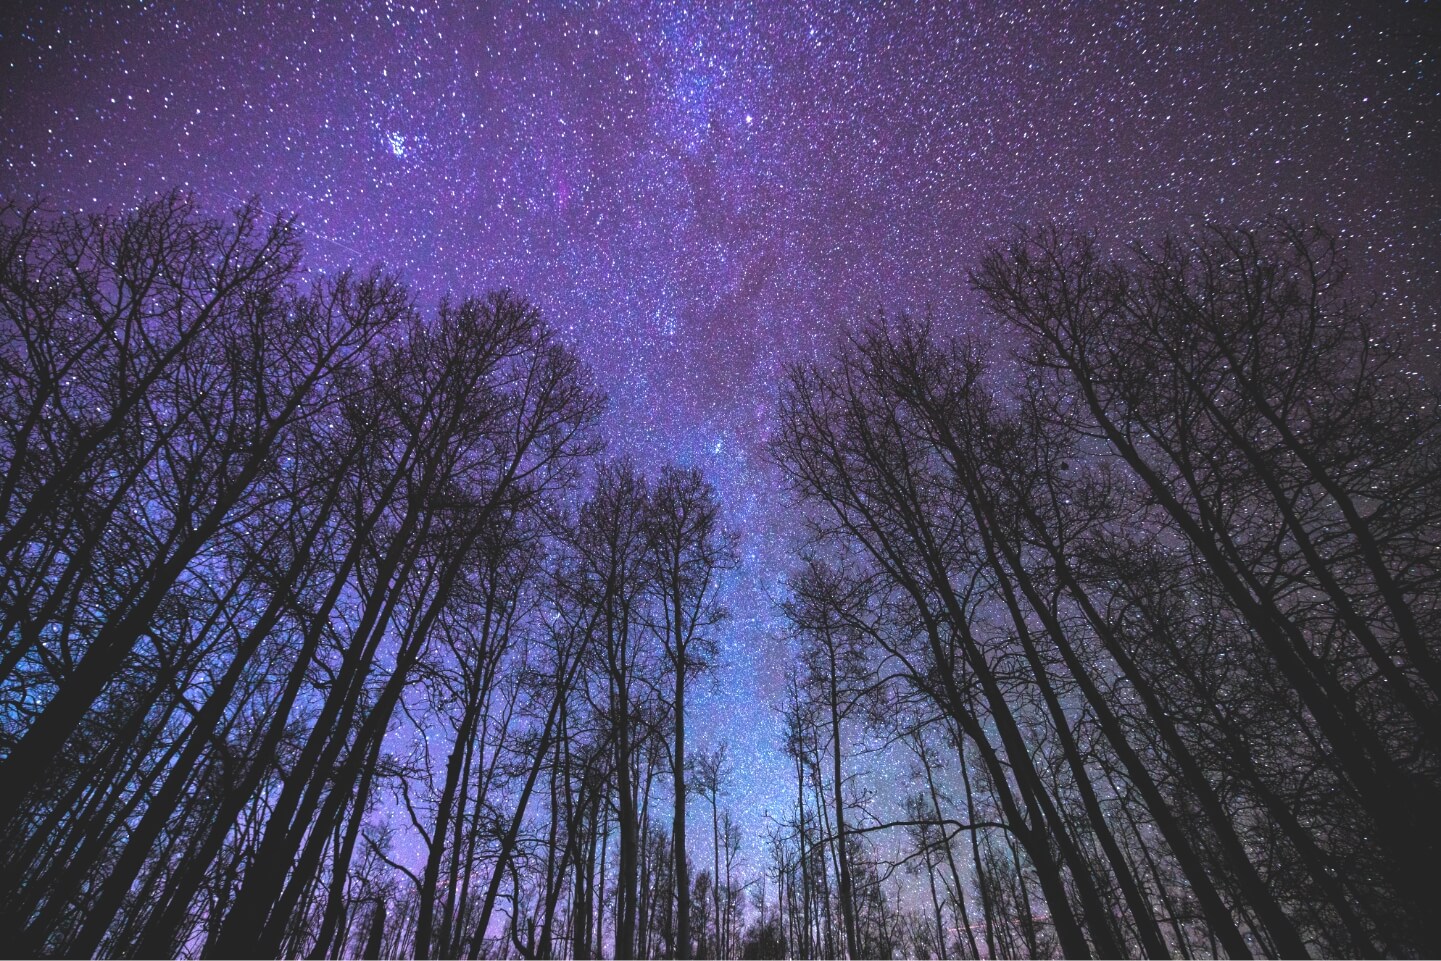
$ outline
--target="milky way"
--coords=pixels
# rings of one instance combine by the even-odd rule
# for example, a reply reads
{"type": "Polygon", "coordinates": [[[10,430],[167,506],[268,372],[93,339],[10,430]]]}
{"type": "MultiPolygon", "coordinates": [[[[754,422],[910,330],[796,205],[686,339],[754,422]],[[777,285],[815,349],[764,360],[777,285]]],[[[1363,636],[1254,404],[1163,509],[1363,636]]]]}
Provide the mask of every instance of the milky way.
{"type": "Polygon", "coordinates": [[[68,210],[120,207],[179,186],[216,214],[251,196],[303,224],[314,272],[379,262],[400,269],[424,299],[508,286],[530,297],[591,366],[613,402],[605,427],[613,448],[652,466],[668,459],[701,466],[718,486],[746,560],[730,580],[722,665],[693,708],[700,741],[728,740],[739,769],[731,794],[753,838],[788,797],[773,705],[789,661],[776,604],[799,526],[762,454],[784,363],[813,355],[875,310],[932,310],[943,323],[985,331],[964,279],[985,245],[1019,224],[1060,219],[1119,243],[1214,220],[1236,222],[1287,211],[1341,229],[1362,282],[1381,291],[1393,327],[1436,358],[1441,184],[1441,27],[1424,4],[1360,3],[1351,10],[1278,4],[857,4],[658,4],[404,5],[107,4],[1,14],[0,195],[68,210]]]}

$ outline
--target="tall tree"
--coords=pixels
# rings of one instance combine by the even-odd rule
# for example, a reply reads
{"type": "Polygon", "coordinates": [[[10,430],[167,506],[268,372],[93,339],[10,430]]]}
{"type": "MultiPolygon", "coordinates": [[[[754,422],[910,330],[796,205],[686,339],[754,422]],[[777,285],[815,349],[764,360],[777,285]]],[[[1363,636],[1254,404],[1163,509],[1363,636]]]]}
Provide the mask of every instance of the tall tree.
{"type": "Polygon", "coordinates": [[[651,500],[649,534],[654,568],[653,587],[659,598],[661,636],[674,681],[672,767],[673,788],[673,849],[677,923],[673,955],[680,960],[691,957],[688,849],[686,822],[686,694],[688,681],[713,661],[715,645],[711,632],[726,612],[716,601],[718,574],[736,563],[733,541],[720,527],[720,507],[714,491],[697,470],[668,467],[663,470],[651,500]]]}

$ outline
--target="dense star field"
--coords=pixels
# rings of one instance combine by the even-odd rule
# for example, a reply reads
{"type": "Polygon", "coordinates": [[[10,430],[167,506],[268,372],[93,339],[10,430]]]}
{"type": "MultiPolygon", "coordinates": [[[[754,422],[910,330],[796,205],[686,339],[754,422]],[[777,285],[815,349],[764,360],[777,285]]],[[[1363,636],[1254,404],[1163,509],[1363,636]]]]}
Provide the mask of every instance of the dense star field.
{"type": "Polygon", "coordinates": [[[724,639],[725,668],[695,704],[699,728],[732,744],[752,825],[781,786],[772,703],[788,660],[776,611],[790,513],[758,452],[769,426],[779,371],[874,310],[933,310],[949,324],[977,323],[964,279],[982,248],[1016,225],[1054,219],[1128,241],[1162,229],[1299,211],[1341,227],[1400,327],[1436,346],[1434,244],[1441,221],[1441,169],[1433,159],[1441,113],[1434,12],[1422,5],[1108,4],[1097,7],[993,4],[539,4],[458,10],[432,3],[317,10],[305,4],[102,6],[6,13],[1,193],[69,210],[124,206],[180,185],[217,214],[254,195],[268,210],[293,212],[305,230],[314,270],[375,263],[397,266],[430,297],[508,286],[534,300],[595,370],[613,405],[605,426],[620,451],[700,465],[717,485],[746,554],[724,639]]]}
{"type": "MultiPolygon", "coordinates": [[[[1092,232],[1108,248],[1174,231],[1294,212],[1337,230],[1362,288],[1379,291],[1388,329],[1428,365],[1441,349],[1436,241],[1441,234],[1441,27],[1425,3],[674,3],[451,4],[429,1],[374,4],[236,3],[12,4],[0,16],[0,196],[63,211],[121,210],[179,188],[220,218],[249,198],[300,223],[312,276],[378,263],[399,270],[427,306],[447,295],[508,288],[530,299],[588,367],[610,402],[600,427],[611,448],[650,469],[669,462],[702,468],[739,539],[740,565],[724,577],[719,670],[697,682],[690,705],[691,739],[699,749],[726,742],[737,773],[727,790],[747,838],[759,839],[795,796],[778,707],[795,655],[780,607],[802,529],[799,512],[766,454],[786,364],[819,358],[876,311],[931,313],[942,328],[986,333],[990,322],[966,279],[987,247],[1022,225],[1054,221],[1092,232]]],[[[882,752],[862,761],[882,796],[912,768],[882,752]]]]}

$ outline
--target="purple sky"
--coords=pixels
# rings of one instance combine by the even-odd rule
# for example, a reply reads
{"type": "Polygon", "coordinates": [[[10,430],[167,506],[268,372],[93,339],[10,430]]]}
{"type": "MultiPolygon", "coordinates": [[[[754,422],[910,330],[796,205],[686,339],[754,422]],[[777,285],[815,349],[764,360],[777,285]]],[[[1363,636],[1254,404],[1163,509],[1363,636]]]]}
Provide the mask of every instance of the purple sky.
{"type": "Polygon", "coordinates": [[[299,215],[315,270],[378,262],[400,268],[426,300],[507,285],[532,298],[588,362],[613,400],[606,428],[617,450],[700,465],[716,484],[743,542],[746,566],[731,579],[723,669],[694,705],[701,740],[729,739],[740,772],[732,794],[752,838],[787,799],[787,776],[770,707],[788,664],[774,608],[794,520],[761,456],[781,365],[824,348],[844,326],[877,309],[934,309],[945,323],[984,328],[963,281],[985,244],[1016,224],[1056,218],[1125,241],[1195,224],[1293,212],[1344,230],[1358,275],[1387,296],[1387,314],[1437,358],[1437,244],[1441,234],[1441,29],[1434,4],[1159,3],[628,3],[410,4],[192,3],[7,4],[0,20],[0,195],[64,209],[118,207],[181,185],[217,215],[255,194],[267,209],[299,215]]]}

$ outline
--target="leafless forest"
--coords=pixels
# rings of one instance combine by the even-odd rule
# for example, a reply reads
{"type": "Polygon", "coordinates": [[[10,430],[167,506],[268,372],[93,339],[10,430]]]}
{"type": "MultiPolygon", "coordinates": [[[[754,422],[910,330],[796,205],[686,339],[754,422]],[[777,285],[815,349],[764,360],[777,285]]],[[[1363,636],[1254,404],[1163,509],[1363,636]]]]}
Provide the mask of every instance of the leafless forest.
{"type": "Polygon", "coordinates": [[[1441,955],[1436,873],[1441,859],[1441,425],[1434,386],[1389,339],[1368,292],[1351,285],[1331,236],[1295,222],[1226,227],[1110,251],[1082,233],[1040,227],[991,250],[969,277],[986,310],[976,323],[893,315],[852,328],[823,360],[790,368],[768,461],[803,522],[782,606],[797,656],[779,711],[793,802],[759,835],[736,820],[734,758],[687,738],[687,701],[713,680],[718,632],[728,629],[724,580],[743,557],[716,488],[694,467],[643,468],[600,442],[605,401],[565,342],[520,295],[496,292],[425,308],[389,274],[306,272],[296,229],[251,205],[216,221],[178,194],[119,214],[70,216],[12,207],[0,214],[0,620],[0,923],[6,953],[37,956],[368,958],[1268,957],[1441,955]],[[889,781],[861,777],[880,751],[909,776],[889,781]]]}

